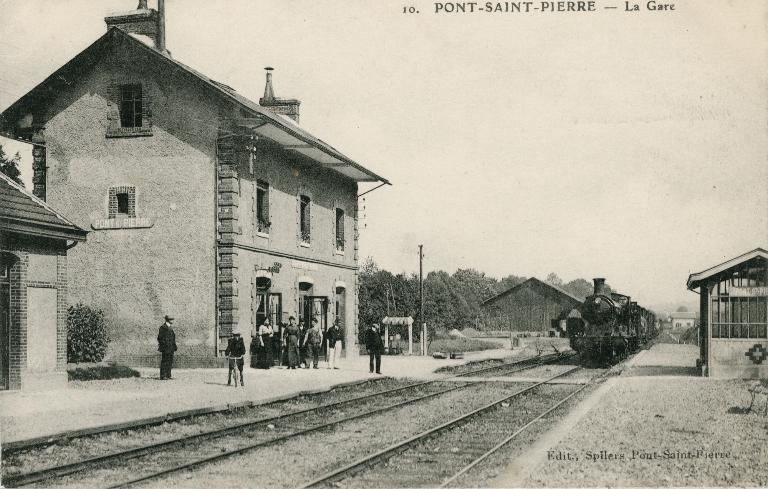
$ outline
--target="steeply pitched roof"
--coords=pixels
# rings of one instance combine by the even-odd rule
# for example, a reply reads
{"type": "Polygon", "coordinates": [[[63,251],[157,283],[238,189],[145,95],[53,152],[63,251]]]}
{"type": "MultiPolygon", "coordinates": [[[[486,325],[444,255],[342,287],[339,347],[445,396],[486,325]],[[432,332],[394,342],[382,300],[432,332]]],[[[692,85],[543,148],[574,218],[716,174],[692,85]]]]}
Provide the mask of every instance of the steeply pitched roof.
{"type": "Polygon", "coordinates": [[[513,293],[525,286],[533,285],[540,287],[544,287],[549,289],[558,295],[562,296],[570,301],[576,303],[573,305],[578,305],[583,303],[583,300],[578,298],[566,291],[558,287],[533,277],[501,293],[482,302],[481,305],[484,306],[494,302],[499,299],[505,296],[513,293]]]}
{"type": "Polygon", "coordinates": [[[8,232],[59,239],[82,241],[86,239],[87,232],[59,214],[47,204],[27,191],[4,174],[0,173],[0,229],[8,232]]]}
{"type": "Polygon", "coordinates": [[[690,274],[687,283],[687,289],[692,290],[699,287],[703,281],[711,277],[727,270],[747,261],[757,257],[768,259],[768,251],[759,247],[755,249],[713,267],[698,273],[690,274]]]}
{"type": "Polygon", "coordinates": [[[149,53],[155,59],[177,69],[203,83],[206,88],[219,96],[234,102],[248,115],[249,122],[256,133],[274,141],[290,151],[294,151],[355,181],[391,183],[388,180],[365,168],[322,140],[312,135],[304,129],[241,95],[227,85],[216,81],[163,53],[147,45],[116,27],[111,27],[105,34],[0,114],[0,129],[7,129],[4,125],[14,121],[23,116],[19,109],[37,97],[45,96],[51,85],[63,78],[62,74],[72,68],[74,64],[89,61],[93,62],[96,54],[111,42],[123,41],[134,48],[149,53]]]}

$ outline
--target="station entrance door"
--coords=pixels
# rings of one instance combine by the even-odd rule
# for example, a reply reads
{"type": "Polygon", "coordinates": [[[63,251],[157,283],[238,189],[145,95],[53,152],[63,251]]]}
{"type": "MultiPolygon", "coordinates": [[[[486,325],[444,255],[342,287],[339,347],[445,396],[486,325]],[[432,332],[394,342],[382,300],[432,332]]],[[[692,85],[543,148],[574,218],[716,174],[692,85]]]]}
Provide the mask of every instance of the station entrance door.
{"type": "Polygon", "coordinates": [[[9,387],[9,371],[10,349],[10,266],[0,260],[0,390],[7,390],[9,387]]]}

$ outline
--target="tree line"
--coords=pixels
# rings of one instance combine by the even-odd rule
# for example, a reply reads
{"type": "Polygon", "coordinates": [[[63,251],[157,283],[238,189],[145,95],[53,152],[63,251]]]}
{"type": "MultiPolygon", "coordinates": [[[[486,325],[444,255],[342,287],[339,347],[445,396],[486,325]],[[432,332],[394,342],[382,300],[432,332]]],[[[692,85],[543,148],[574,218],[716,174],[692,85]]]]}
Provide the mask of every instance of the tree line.
{"type": "MultiPolygon", "coordinates": [[[[424,307],[424,319],[431,331],[471,328],[483,330],[481,303],[527,280],[525,276],[508,275],[500,279],[488,276],[483,272],[470,268],[460,269],[451,274],[443,270],[427,272],[423,285],[424,307]]],[[[417,325],[422,322],[419,316],[419,278],[417,274],[394,274],[377,266],[373,259],[369,257],[362,264],[359,275],[359,318],[363,325],[378,323],[385,317],[411,316],[417,325]]],[[[565,283],[554,271],[543,280],[581,299],[591,294],[593,290],[591,281],[580,278],[565,283]]]]}

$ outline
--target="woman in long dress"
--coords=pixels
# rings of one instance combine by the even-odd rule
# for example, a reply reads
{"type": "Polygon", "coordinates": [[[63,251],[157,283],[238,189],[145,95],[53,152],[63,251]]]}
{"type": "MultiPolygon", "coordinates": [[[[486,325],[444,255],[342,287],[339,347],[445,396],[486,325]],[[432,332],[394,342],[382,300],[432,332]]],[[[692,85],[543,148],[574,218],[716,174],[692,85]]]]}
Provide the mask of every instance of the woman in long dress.
{"type": "Polygon", "coordinates": [[[257,363],[257,368],[268,369],[272,366],[271,343],[271,339],[273,332],[268,318],[259,328],[258,341],[258,349],[257,354],[258,358],[257,363]]]}
{"type": "Polygon", "coordinates": [[[297,325],[290,323],[285,330],[285,334],[288,357],[288,369],[295,369],[299,363],[299,341],[300,331],[297,325]]]}

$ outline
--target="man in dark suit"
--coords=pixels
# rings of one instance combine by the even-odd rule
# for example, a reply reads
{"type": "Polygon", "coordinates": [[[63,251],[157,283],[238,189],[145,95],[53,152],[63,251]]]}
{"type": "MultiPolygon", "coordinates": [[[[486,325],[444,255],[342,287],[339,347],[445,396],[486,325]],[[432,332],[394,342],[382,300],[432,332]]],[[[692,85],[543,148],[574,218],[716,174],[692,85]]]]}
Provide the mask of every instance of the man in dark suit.
{"type": "Polygon", "coordinates": [[[174,318],[165,314],[164,321],[159,330],[158,339],[158,351],[161,352],[160,375],[161,380],[168,380],[172,379],[171,374],[174,353],[177,349],[175,338],[175,334],[171,326],[174,318]]]}
{"type": "MultiPolygon", "coordinates": [[[[244,362],[243,357],[245,353],[245,348],[244,341],[239,332],[235,332],[231,338],[229,338],[227,347],[225,353],[228,359],[229,372],[227,385],[230,386],[235,368],[238,369],[240,377],[240,385],[244,387],[243,372],[244,362]]],[[[235,386],[237,386],[237,375],[235,375],[235,386]]]]}
{"type": "Polygon", "coordinates": [[[366,330],[365,339],[365,343],[369,356],[369,365],[370,373],[374,373],[374,365],[376,374],[381,374],[381,354],[383,350],[383,343],[378,324],[374,324],[366,330]]]}

